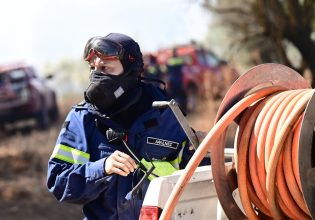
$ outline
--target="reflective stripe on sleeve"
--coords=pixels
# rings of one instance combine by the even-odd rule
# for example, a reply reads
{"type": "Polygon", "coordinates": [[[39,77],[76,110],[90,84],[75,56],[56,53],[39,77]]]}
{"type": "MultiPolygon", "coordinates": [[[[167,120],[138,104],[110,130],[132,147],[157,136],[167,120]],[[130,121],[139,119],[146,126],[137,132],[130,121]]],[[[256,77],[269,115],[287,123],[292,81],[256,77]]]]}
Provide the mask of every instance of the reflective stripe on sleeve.
{"type": "Polygon", "coordinates": [[[183,59],[178,57],[172,57],[174,58],[170,58],[168,61],[168,65],[173,66],[183,64],[183,59]]]}
{"type": "Polygon", "coordinates": [[[84,164],[88,162],[89,162],[90,156],[88,153],[81,151],[65,145],[59,144],[55,146],[52,156],[51,157],[51,158],[55,158],[74,164],[84,164]]]}

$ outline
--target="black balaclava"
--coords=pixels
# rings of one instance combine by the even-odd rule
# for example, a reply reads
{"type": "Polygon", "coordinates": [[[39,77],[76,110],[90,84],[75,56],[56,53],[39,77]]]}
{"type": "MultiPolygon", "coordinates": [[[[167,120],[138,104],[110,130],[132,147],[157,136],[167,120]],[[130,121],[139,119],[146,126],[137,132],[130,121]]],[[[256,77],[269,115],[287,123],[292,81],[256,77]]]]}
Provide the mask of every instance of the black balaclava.
{"type": "Polygon", "coordinates": [[[141,73],[143,70],[143,58],[138,44],[130,37],[119,33],[112,33],[104,37],[93,37],[86,44],[84,52],[84,57],[86,61],[92,50],[103,54],[101,49],[108,42],[120,45],[122,50],[119,57],[124,70],[122,74],[118,75],[112,75],[97,71],[91,71],[90,78],[90,84],[85,91],[85,97],[86,101],[96,106],[100,111],[105,112],[108,116],[116,114],[126,109],[137,102],[139,99],[141,94],[141,90],[139,78],[141,73]]]}

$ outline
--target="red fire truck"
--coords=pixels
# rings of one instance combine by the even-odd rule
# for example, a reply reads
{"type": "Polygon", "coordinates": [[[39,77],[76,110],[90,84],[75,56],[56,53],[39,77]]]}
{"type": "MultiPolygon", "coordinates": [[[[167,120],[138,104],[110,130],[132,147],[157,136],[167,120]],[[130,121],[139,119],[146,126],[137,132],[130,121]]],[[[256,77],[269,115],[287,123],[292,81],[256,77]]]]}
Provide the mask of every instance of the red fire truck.
{"type": "MultiPolygon", "coordinates": [[[[194,44],[189,44],[175,47],[178,56],[184,60],[183,75],[183,84],[187,97],[187,109],[190,110],[194,107],[198,98],[215,99],[223,97],[230,85],[235,81],[238,76],[238,72],[226,62],[220,59],[211,51],[194,44]]],[[[159,49],[156,54],[159,65],[166,65],[168,60],[172,55],[174,48],[159,49]]]]}

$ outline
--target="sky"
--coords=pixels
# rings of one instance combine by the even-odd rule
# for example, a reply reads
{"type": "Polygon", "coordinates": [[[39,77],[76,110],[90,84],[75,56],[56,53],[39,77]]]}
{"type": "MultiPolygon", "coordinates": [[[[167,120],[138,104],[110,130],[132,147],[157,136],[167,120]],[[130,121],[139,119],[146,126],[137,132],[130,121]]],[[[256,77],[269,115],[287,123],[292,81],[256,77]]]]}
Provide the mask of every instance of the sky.
{"type": "Polygon", "coordinates": [[[103,36],[113,32],[117,32],[124,33],[132,37],[139,43],[142,50],[146,52],[154,51],[161,47],[167,47],[175,44],[186,43],[193,39],[201,42],[205,37],[208,31],[208,25],[210,21],[210,16],[200,6],[200,0],[0,0],[0,63],[10,62],[20,60],[34,65],[38,68],[42,68],[46,63],[56,63],[62,59],[66,58],[77,59],[81,58],[84,46],[87,40],[93,36],[103,36]]]}

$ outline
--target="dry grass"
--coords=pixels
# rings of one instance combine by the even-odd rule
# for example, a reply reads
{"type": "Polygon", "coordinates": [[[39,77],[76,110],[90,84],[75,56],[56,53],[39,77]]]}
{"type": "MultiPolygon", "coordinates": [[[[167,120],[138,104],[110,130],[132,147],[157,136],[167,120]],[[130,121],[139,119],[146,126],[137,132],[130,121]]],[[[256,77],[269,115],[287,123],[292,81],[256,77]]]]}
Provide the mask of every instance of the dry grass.
{"type": "Polygon", "coordinates": [[[54,146],[58,134],[66,114],[70,108],[74,101],[69,101],[60,103],[61,109],[61,115],[60,120],[56,121],[47,131],[40,131],[29,128],[20,128],[11,130],[0,134],[0,219],[8,219],[13,220],[18,219],[29,220],[68,219],[82,219],[81,207],[77,206],[72,206],[65,204],[60,205],[49,193],[46,186],[47,163],[54,146]]]}

